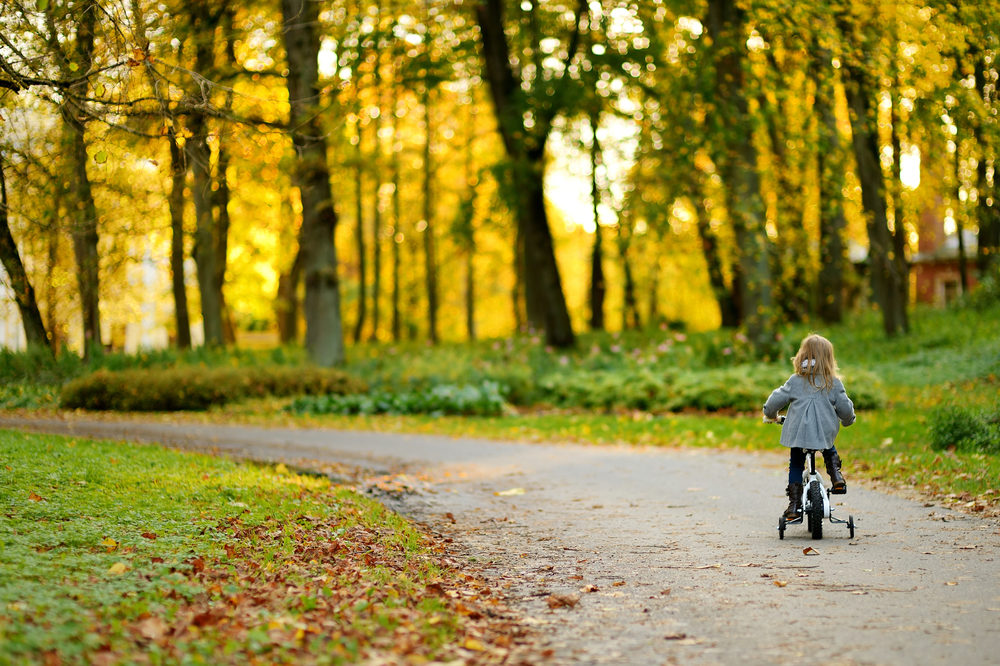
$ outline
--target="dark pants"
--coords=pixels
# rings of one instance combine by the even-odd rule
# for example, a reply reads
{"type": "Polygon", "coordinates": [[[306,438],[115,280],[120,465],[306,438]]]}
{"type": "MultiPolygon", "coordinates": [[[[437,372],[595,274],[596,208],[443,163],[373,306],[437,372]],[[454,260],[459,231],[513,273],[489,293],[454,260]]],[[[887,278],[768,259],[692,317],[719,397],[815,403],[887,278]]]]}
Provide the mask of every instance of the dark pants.
{"type": "MultiPolygon", "coordinates": [[[[790,454],[789,471],[788,480],[789,484],[798,484],[802,483],[805,466],[806,456],[806,450],[801,448],[790,448],[790,454]]],[[[832,447],[822,451],[824,461],[829,461],[830,457],[836,453],[836,448],[832,447]]]]}

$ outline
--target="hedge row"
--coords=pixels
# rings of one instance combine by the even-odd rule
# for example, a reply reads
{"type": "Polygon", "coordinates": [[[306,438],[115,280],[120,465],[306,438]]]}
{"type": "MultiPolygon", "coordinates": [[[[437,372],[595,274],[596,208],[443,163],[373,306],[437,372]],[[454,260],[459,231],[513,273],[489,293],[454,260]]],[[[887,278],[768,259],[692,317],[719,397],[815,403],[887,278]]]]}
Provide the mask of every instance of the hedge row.
{"type": "Polygon", "coordinates": [[[131,411],[167,411],[200,410],[230,402],[268,396],[285,396],[305,394],[348,394],[368,391],[365,383],[337,369],[286,366],[223,368],[187,366],[174,368],[113,371],[101,370],[67,383],[62,389],[60,403],[62,407],[96,410],[131,411]]]}
{"type": "Polygon", "coordinates": [[[505,403],[502,386],[494,382],[486,381],[479,385],[467,384],[463,385],[441,384],[424,391],[408,391],[393,392],[374,390],[366,394],[305,396],[293,401],[285,410],[297,414],[417,414],[480,416],[496,416],[503,413],[505,403]]]}
{"type": "MultiPolygon", "coordinates": [[[[739,411],[759,411],[770,393],[787,379],[787,371],[772,365],[747,365],[700,371],[657,372],[652,370],[634,372],[612,371],[580,371],[552,374],[543,378],[531,394],[531,403],[541,403],[570,408],[608,409],[621,408],[655,411],[678,411],[690,409],[704,411],[734,410],[739,411]]],[[[884,406],[885,397],[876,378],[869,373],[860,372],[844,378],[849,394],[858,409],[870,409],[884,406]]]]}

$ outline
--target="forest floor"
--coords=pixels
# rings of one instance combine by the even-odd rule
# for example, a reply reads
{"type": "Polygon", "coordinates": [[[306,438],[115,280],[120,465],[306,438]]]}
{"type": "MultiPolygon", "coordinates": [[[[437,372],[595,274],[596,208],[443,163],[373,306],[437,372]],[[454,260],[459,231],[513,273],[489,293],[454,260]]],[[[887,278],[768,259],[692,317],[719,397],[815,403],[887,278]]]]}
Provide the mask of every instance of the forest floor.
{"type": "Polygon", "coordinates": [[[852,480],[848,463],[849,495],[835,498],[837,516],[853,515],[858,527],[853,540],[844,526],[825,523],[823,540],[812,540],[804,526],[790,526],[784,540],[778,540],[777,519],[786,503],[784,451],[756,452],[500,442],[462,438],[327,430],[99,420],[84,417],[30,418],[3,415],[0,427],[149,442],[266,461],[279,461],[321,471],[346,463],[367,469],[371,487],[393,509],[452,539],[456,552],[484,574],[538,637],[531,650],[553,664],[790,664],[814,661],[860,664],[993,663],[1000,648],[1000,519],[958,512],[929,501],[888,494],[852,480]]]}

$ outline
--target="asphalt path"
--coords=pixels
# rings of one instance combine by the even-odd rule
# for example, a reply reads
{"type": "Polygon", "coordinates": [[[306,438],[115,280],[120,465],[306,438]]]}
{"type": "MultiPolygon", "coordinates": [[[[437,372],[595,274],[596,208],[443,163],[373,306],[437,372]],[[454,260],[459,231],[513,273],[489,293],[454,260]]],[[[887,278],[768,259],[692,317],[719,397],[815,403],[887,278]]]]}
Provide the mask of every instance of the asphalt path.
{"type": "Polygon", "coordinates": [[[1000,522],[869,489],[850,478],[850,451],[844,451],[850,494],[836,498],[836,517],[854,516],[857,532],[852,540],[845,526],[824,524],[824,539],[812,540],[804,526],[790,526],[783,541],[778,539],[777,518],[784,506],[785,456],[779,451],[758,454],[730,451],[512,443],[443,437],[305,429],[63,419],[27,419],[0,415],[0,427],[146,442],[314,467],[333,462],[360,466],[377,474],[394,474],[395,485],[413,490],[384,497],[394,509],[453,537],[460,554],[480,566],[526,623],[534,627],[551,664],[796,664],[812,662],[839,664],[1000,664],[1000,522]]]}

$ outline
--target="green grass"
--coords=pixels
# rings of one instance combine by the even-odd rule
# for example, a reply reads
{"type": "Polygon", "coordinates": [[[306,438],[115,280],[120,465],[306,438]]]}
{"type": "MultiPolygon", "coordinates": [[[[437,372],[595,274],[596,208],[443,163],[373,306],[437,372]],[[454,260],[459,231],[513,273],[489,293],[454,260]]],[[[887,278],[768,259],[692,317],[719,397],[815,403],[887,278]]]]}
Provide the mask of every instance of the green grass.
{"type": "Polygon", "coordinates": [[[293,474],[282,466],[261,466],[160,448],[0,431],[0,664],[128,662],[145,653],[151,663],[244,663],[255,658],[268,663],[340,663],[398,655],[401,636],[422,658],[453,658],[469,621],[443,589],[453,585],[457,575],[432,554],[435,546],[399,517],[349,488],[336,486],[324,478],[293,474]]]}

